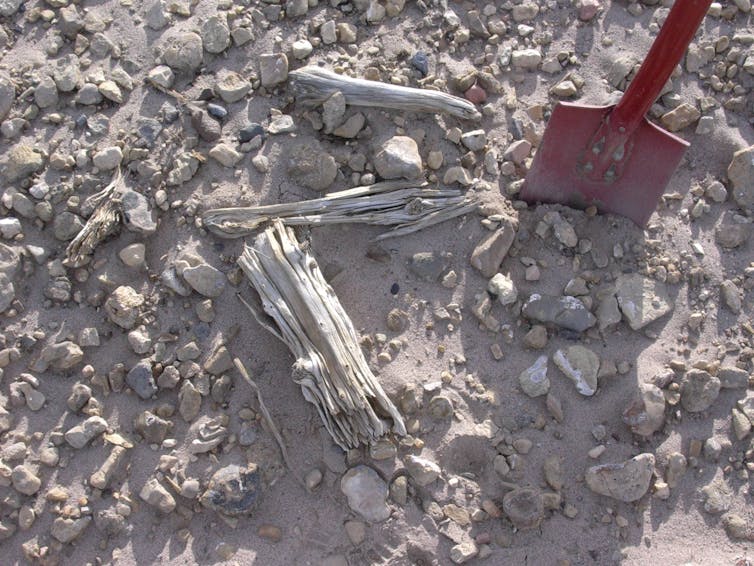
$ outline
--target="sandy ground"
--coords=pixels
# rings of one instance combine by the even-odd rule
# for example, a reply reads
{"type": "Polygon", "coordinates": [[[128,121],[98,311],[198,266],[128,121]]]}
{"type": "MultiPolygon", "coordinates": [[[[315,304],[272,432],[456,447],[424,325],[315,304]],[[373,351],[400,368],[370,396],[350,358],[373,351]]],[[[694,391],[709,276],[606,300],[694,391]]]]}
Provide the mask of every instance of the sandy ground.
{"type": "MultiPolygon", "coordinates": [[[[0,20],[6,36],[0,66],[14,80],[16,99],[6,119],[25,118],[21,131],[0,141],[0,153],[25,142],[47,153],[44,166],[19,180],[2,180],[6,196],[45,182],[55,218],[107,185],[113,172],[95,170],[87,160],[61,171],[49,165],[49,154],[95,153],[108,146],[133,147],[139,117],[157,117],[164,103],[177,101],[143,83],[168,35],[198,29],[210,15],[233,13],[231,30],[246,18],[254,39],[216,55],[205,52],[195,73],[177,72],[173,89],[192,101],[229,69],[253,80],[255,91],[226,107],[222,140],[237,148],[237,131],[250,122],[269,124],[271,108],[293,115],[297,131],[269,137],[230,168],[207,156],[214,143],[198,140],[186,114],[164,128],[149,154],[122,164],[128,186],[146,196],[158,219],[157,232],[147,236],[123,229],[99,245],[89,265],[64,270],[73,290],[67,301],[52,301],[44,295],[67,244],[54,236],[54,220],[23,216],[4,196],[0,216],[20,219],[22,234],[3,241],[23,256],[14,281],[15,301],[2,317],[3,349],[18,349],[2,369],[2,394],[13,425],[0,436],[2,464],[0,517],[6,563],[237,564],[450,564],[452,548],[462,540],[475,540],[471,564],[748,564],[754,529],[748,468],[750,438],[736,439],[730,413],[738,401],[753,397],[750,388],[723,389],[708,409],[692,414],[678,404],[666,405],[664,425],[646,439],[633,434],[620,416],[640,387],[675,363],[675,378],[664,391],[671,400],[687,369],[700,362],[752,371],[751,290],[752,241],[731,250],[718,246],[714,231],[726,214],[748,214],[729,198],[720,203],[701,195],[714,179],[724,182],[733,153],[754,143],[751,75],[738,71],[743,107],[722,108],[735,93],[712,91],[706,78],[682,68],[672,83],[679,100],[700,107],[700,97],[715,98],[713,132],[697,135],[695,122],[677,133],[692,144],[666,192],[681,197],[661,202],[646,231],[619,217],[587,214],[560,206],[514,207],[507,187],[524,176],[527,163],[504,163],[504,151],[518,138],[521,117],[533,123],[536,142],[546,122],[539,114],[557,102],[547,91],[573,72],[584,82],[572,100],[604,104],[616,90],[605,80],[616,59],[627,54],[641,60],[668,8],[602,1],[594,18],[579,22],[579,7],[568,2],[538,2],[541,11],[527,22],[513,21],[513,3],[489,3],[508,30],[496,42],[474,36],[459,46],[438,5],[409,2],[397,14],[368,25],[361,5],[325,3],[310,7],[304,17],[272,19],[277,3],[165,2],[170,21],[159,31],[148,28],[150,3],[83,0],[77,10],[112,21],[50,47],[60,35],[60,11],[69,3],[32,1],[0,20]],[[445,138],[452,127],[484,130],[504,172],[483,171],[481,151],[471,172],[485,181],[468,189],[470,195],[517,222],[517,236],[500,269],[516,283],[520,299],[509,307],[494,303],[491,313],[504,327],[496,333],[485,328],[471,310],[489,281],[468,263],[474,248],[490,231],[474,213],[383,244],[384,262],[368,257],[379,228],[350,225],[302,230],[359,334],[402,342],[389,363],[377,363],[378,348],[365,352],[382,386],[400,408],[406,386],[429,386],[421,407],[405,416],[416,443],[409,448],[395,437],[396,456],[374,461],[365,448],[344,453],[333,442],[291,378],[292,354],[253,320],[234,295],[255,298],[247,283],[228,284],[213,301],[214,321],[197,319],[198,292],[181,298],[159,282],[160,273],[189,251],[234,279],[243,241],[217,239],[199,226],[197,211],[216,207],[287,202],[318,196],[290,179],[286,167],[295,140],[319,140],[341,170],[330,191],[355,186],[347,157],[361,151],[369,162],[385,140],[400,133],[423,138],[418,147],[425,162],[430,150],[444,153],[440,171],[424,170],[434,184],[467,150],[445,138]],[[420,76],[408,61],[418,49],[428,54],[431,73],[453,85],[452,78],[475,69],[492,71],[502,88],[489,93],[481,125],[440,116],[364,109],[371,134],[347,141],[315,131],[283,82],[272,93],[258,89],[259,53],[288,52],[291,69],[310,63],[349,68],[356,77],[377,66],[384,81],[400,73],[415,87],[420,76]],[[257,439],[247,447],[227,440],[209,454],[189,455],[198,422],[225,414],[231,435],[240,435],[243,408],[259,409],[252,392],[233,369],[227,372],[234,386],[222,403],[205,394],[199,414],[188,423],[177,411],[179,385],[144,401],[130,391],[106,392],[94,384],[119,362],[129,369],[142,359],[157,361],[155,344],[165,344],[164,366],[174,362],[177,348],[196,342],[199,366],[221,343],[246,363],[282,433],[294,469],[288,471],[262,418],[251,421],[257,439]],[[662,256],[679,268],[679,280],[666,286],[675,306],[667,315],[636,332],[624,322],[578,335],[549,324],[545,348],[533,350],[523,342],[533,323],[519,313],[523,299],[534,293],[560,295],[573,277],[597,274],[589,294],[624,273],[641,272],[662,256]],[[442,477],[423,488],[410,479],[406,503],[387,498],[392,513],[385,522],[370,523],[349,507],[339,483],[347,468],[366,463],[389,484],[402,473],[408,453],[439,463],[442,477]],[[542,398],[523,394],[517,377],[539,357],[577,344],[591,348],[604,366],[614,363],[622,371],[600,379],[596,394],[587,398],[549,361],[550,394],[561,402],[564,418],[558,423],[542,398]],[[79,49],[83,78],[122,67],[134,81],[123,102],[84,106],[62,91],[54,106],[36,108],[32,89],[65,56],[79,49]],[[250,514],[230,520],[169,488],[164,478],[197,478],[202,492],[216,469],[251,462],[259,465],[263,482],[258,502],[250,514]],[[82,449],[71,448],[59,435],[87,418],[65,404],[74,383],[90,384],[94,400],[86,411],[106,418],[108,429],[133,440],[125,465],[102,491],[88,481],[109,455],[113,445],[98,437],[82,449]],[[584,481],[588,467],[622,462],[642,452],[655,455],[655,472],[645,496],[630,504],[592,492],[584,481]],[[123,284],[148,297],[141,319],[154,345],[144,354],[135,354],[124,329],[112,323],[101,301],[123,284]],[[517,529],[508,518],[488,515],[516,485],[557,495],[534,529],[517,529]],[[97,328],[101,345],[83,348],[83,360],[67,370],[29,370],[45,344],[78,339],[82,328],[97,328]],[[170,188],[143,173],[139,162],[151,160],[166,177],[179,147],[189,147],[206,158],[189,182],[170,188]],[[305,62],[290,56],[294,40],[320,37],[319,25],[331,19],[356,25],[357,44],[318,44],[305,62]],[[579,236],[610,261],[607,266],[537,230],[546,212],[558,211],[579,236]],[[556,74],[501,65],[507,49],[539,48],[545,60],[561,52],[575,59],[556,74]],[[459,278],[454,288],[421,279],[408,267],[414,253],[440,253],[459,278]],[[108,533],[97,518],[67,544],[51,535],[55,518],[96,516],[107,509],[121,517],[118,531],[108,533]],[[134,420],[145,409],[172,416],[171,443],[148,445],[135,431],[134,420]],[[138,495],[150,477],[159,479],[177,503],[169,514],[160,513],[138,495]],[[665,499],[657,494],[671,453],[685,455],[689,469],[665,499]],[[46,403],[32,411],[12,388],[24,374],[33,374],[46,403]],[[42,482],[30,496],[15,489],[9,472],[26,465],[42,482]],[[724,511],[707,512],[704,486],[724,484],[729,492],[724,511]],[[430,416],[427,403],[438,391],[453,403],[453,418],[437,421],[430,416]],[[563,486],[557,493],[544,481],[543,462],[552,455],[560,458],[563,486]],[[132,242],[146,245],[144,265],[127,268],[117,254],[132,242]],[[732,279],[744,305],[737,314],[722,303],[719,286],[732,279]],[[731,538],[722,524],[733,513],[751,524],[746,537],[731,538]],[[101,55],[81,47],[102,33],[121,53],[101,55]],[[405,332],[389,331],[386,316],[395,307],[409,314],[405,332]],[[436,321],[433,310],[454,303],[461,305],[462,321],[436,321]],[[110,119],[100,134],[74,124],[80,115],[110,119]],[[516,463],[504,478],[492,465],[499,453],[516,463]],[[446,515],[449,503],[473,516],[468,526],[446,515]],[[536,260],[542,276],[527,281],[523,257],[536,260]],[[43,464],[39,452],[56,443],[60,461],[43,464]],[[314,470],[322,472],[321,484],[307,490],[300,481],[314,470]],[[710,204],[698,219],[688,215],[699,199],[710,204]],[[269,172],[252,165],[255,154],[268,157],[269,172]],[[700,331],[689,330],[690,316],[702,313],[700,331]],[[164,211],[154,202],[160,188],[168,193],[164,211]],[[64,501],[49,501],[54,487],[66,489],[64,501]],[[30,257],[29,245],[45,250],[39,263],[30,257]],[[694,441],[713,445],[695,456],[694,441]],[[504,355],[496,360],[489,348],[496,343],[504,355]],[[600,444],[605,450],[594,459],[587,453],[600,444]]],[[[694,42],[698,47],[753,32],[751,15],[723,2],[723,16],[708,16],[694,42]]],[[[707,77],[732,49],[750,53],[751,44],[733,41],[700,71],[707,77]]],[[[470,9],[483,13],[486,3],[450,2],[465,29],[470,9]]],[[[665,99],[654,116],[670,111],[673,101],[665,99]]],[[[193,382],[211,381],[201,367],[193,382]]]]}

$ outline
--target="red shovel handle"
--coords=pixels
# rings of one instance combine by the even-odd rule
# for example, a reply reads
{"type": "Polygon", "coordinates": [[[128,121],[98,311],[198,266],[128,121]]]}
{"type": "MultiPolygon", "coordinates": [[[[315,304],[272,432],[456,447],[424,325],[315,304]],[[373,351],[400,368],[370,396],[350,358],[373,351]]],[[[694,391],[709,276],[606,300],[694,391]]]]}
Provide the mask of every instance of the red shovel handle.
{"type": "Polygon", "coordinates": [[[664,86],[692,40],[712,1],[713,0],[675,0],[673,7],[639,70],[612,113],[611,122],[613,126],[622,126],[630,133],[649,110],[664,86]]]}

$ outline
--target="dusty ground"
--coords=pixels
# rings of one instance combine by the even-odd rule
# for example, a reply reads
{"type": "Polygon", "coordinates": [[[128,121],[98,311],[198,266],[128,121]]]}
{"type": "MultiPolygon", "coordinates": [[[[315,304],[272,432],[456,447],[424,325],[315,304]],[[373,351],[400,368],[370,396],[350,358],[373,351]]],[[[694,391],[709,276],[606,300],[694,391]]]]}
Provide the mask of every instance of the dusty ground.
{"type": "Polygon", "coordinates": [[[84,563],[447,564],[453,560],[495,564],[748,564],[754,533],[749,470],[753,463],[748,429],[732,430],[733,408],[754,398],[748,386],[703,393],[710,406],[690,413],[678,392],[692,366],[704,369],[709,383],[724,370],[753,370],[751,210],[733,199],[726,171],[735,151],[754,145],[752,86],[752,18],[747,0],[714,5],[691,46],[698,60],[685,60],[651,114],[656,120],[684,102],[699,112],[677,133],[692,144],[645,231],[620,217],[596,216],[554,205],[525,207],[514,195],[557,98],[549,89],[569,79],[576,92],[566,99],[605,104],[646,52],[668,8],[648,2],[405,3],[354,3],[172,2],[2,0],[0,83],[10,85],[0,103],[3,201],[3,297],[0,369],[2,398],[0,535],[7,563],[84,563]],[[318,196],[290,178],[288,166],[295,143],[319,141],[340,169],[328,191],[374,182],[371,160],[386,140],[401,133],[416,139],[429,183],[441,184],[447,168],[463,164],[474,179],[467,192],[485,205],[475,213],[384,244],[379,262],[371,248],[381,230],[354,224],[301,230],[359,334],[378,342],[365,352],[383,387],[404,413],[412,437],[389,439],[388,458],[373,459],[366,448],[344,452],[333,443],[291,377],[292,354],[254,321],[235,296],[255,297],[235,265],[243,241],[217,239],[201,227],[200,212],[213,207],[288,202],[318,196]],[[287,53],[290,70],[310,63],[419,87],[422,76],[410,62],[417,50],[426,53],[437,87],[461,96],[458,78],[477,70],[487,95],[481,122],[365,108],[367,129],[349,141],[315,130],[284,80],[270,89],[260,86],[260,53],[287,53]],[[521,314],[522,304],[534,293],[561,296],[571,280],[581,277],[592,312],[621,274],[640,273],[666,287],[672,309],[638,331],[616,320],[580,333],[547,322],[544,344],[524,338],[537,322],[521,314]],[[64,267],[66,247],[90,213],[82,203],[109,183],[119,160],[126,187],[146,196],[148,229],[120,225],[82,267],[64,267]],[[501,324],[491,331],[472,311],[490,281],[468,263],[474,248],[496,228],[492,212],[516,227],[516,238],[499,268],[518,288],[518,301],[504,307],[492,296],[490,315],[501,324]],[[146,84],[147,73],[167,59],[164,45],[177,34],[197,30],[215,13],[235,32],[212,54],[205,50],[183,70],[173,59],[175,96],[146,84]],[[199,503],[212,474],[227,465],[257,463],[262,480],[258,500],[250,513],[232,519],[199,503]],[[588,467],[625,461],[639,454],[653,454],[655,462],[641,498],[629,503],[593,492],[584,480],[588,467]],[[391,488],[389,519],[371,524],[350,507],[339,485],[344,472],[360,463],[372,467],[391,488]],[[236,71],[254,87],[236,103],[211,98],[227,111],[219,141],[197,136],[185,100],[201,109],[227,71],[236,71]],[[213,374],[203,364],[223,345],[248,366],[282,435],[294,469],[287,470],[250,389],[232,367],[213,374]],[[96,414],[105,419],[108,431],[130,440],[122,462],[102,490],[89,483],[119,440],[100,434],[78,449],[61,434],[96,414]],[[673,375],[661,384],[665,407],[654,433],[634,435],[621,416],[642,385],[667,374],[673,375]],[[583,397],[552,361],[558,350],[583,345],[598,356],[601,374],[596,394],[583,397]],[[226,274],[220,294],[203,297],[177,275],[185,297],[168,288],[160,275],[186,258],[226,274]],[[528,486],[546,495],[547,507],[527,530],[501,510],[505,493],[528,486]],[[422,487],[410,476],[404,501],[395,485],[410,453],[439,464],[441,477],[422,487]],[[120,327],[104,304],[123,285],[146,299],[130,328],[120,327]],[[541,355],[548,356],[549,402],[523,394],[517,377],[541,355]],[[262,144],[240,145],[237,132],[252,122],[266,127],[281,111],[294,117],[295,133],[267,134],[262,144]],[[118,363],[126,373],[144,359],[158,380],[155,394],[144,399],[117,381],[118,363]],[[209,453],[189,453],[201,424],[219,416],[228,436],[209,453]],[[157,443],[143,439],[134,421],[147,409],[173,424],[157,443]],[[471,155],[451,138],[453,128],[486,130],[486,148],[471,155]],[[422,279],[410,265],[415,253],[433,252],[444,261],[439,277],[422,279]],[[82,105],[81,91],[113,78],[121,98],[82,105]],[[330,21],[354,24],[356,43],[320,43],[330,21]],[[179,156],[197,155],[198,171],[180,184],[166,184],[179,156]],[[544,217],[556,210],[579,238],[576,247],[557,238],[544,217]],[[171,501],[162,511],[139,495],[153,478],[171,501]],[[130,267],[118,256],[124,247],[143,243],[146,259],[130,267]],[[92,398],[74,411],[67,400],[76,383],[90,386],[92,398]],[[429,401],[439,394],[452,402],[453,416],[433,418],[429,401]],[[220,142],[240,154],[229,168],[208,154],[220,142]],[[668,490],[668,462],[680,454],[689,468],[668,490]],[[71,359],[40,362],[46,346],[62,342],[71,359]],[[163,127],[151,146],[144,139],[142,118],[156,118],[163,127]],[[113,146],[121,149],[117,162],[94,167],[92,157],[113,146]],[[396,308],[406,312],[407,328],[388,330],[387,314],[396,308]],[[54,70],[71,65],[81,71],[67,91],[54,70]],[[526,48],[540,52],[528,70],[509,61],[526,48]],[[523,138],[535,146],[515,163],[506,151],[523,138]],[[306,38],[315,45],[303,61],[292,56],[294,42],[306,38]],[[559,481],[545,481],[545,460],[556,456],[560,465],[559,481]],[[745,235],[734,249],[720,245],[734,225],[745,235]],[[462,319],[443,320],[434,311],[459,304],[462,319]],[[444,161],[436,172],[427,166],[430,151],[441,151],[444,161]],[[179,368],[178,384],[158,379],[168,366],[179,368]],[[98,331],[99,345],[82,344],[82,329],[98,331]],[[615,67],[624,57],[633,57],[622,77],[615,67]],[[454,286],[439,281],[452,269],[458,278],[454,286]],[[21,146],[30,146],[38,156],[18,155],[21,146]],[[370,166],[356,167],[359,153],[370,166]],[[450,549],[465,548],[463,560],[450,549]]]}

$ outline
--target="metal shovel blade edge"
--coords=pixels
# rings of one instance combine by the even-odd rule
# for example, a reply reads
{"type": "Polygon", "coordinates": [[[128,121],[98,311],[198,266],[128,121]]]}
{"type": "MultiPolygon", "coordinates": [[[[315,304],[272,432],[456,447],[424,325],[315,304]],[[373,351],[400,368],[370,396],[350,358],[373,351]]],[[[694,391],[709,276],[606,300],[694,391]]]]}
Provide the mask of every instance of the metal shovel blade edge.
{"type": "Polygon", "coordinates": [[[593,181],[585,176],[579,166],[590,140],[614,106],[591,106],[560,102],[554,109],[519,196],[527,202],[561,203],[576,208],[584,208],[594,205],[600,212],[613,213],[627,217],[640,226],[645,226],[689,145],[686,141],[653,124],[644,118],[631,136],[632,146],[621,175],[611,181],[593,181]]]}

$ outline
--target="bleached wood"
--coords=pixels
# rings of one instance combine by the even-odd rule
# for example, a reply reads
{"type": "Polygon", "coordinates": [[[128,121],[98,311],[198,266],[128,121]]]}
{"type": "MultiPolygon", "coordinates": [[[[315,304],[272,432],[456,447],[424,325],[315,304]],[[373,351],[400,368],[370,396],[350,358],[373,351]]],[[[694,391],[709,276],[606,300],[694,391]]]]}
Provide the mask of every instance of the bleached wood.
{"type": "Polygon", "coordinates": [[[354,106],[385,108],[416,112],[445,113],[466,120],[479,120],[482,116],[472,103],[462,98],[438,91],[400,86],[392,84],[353,78],[315,66],[307,66],[288,73],[297,102],[307,106],[319,106],[339,90],[344,96],[346,104],[354,106]]]}
{"type": "Polygon", "coordinates": [[[400,436],[406,433],[402,417],[373,374],[361,349],[352,323],[331,287],[324,278],[314,257],[299,244],[291,228],[278,221],[257,236],[253,246],[246,246],[238,262],[259,297],[262,306],[253,301],[244,301],[258,321],[286,344],[294,355],[293,378],[301,387],[304,397],[315,406],[325,426],[337,444],[345,450],[371,443],[392,431],[400,436]]]}

